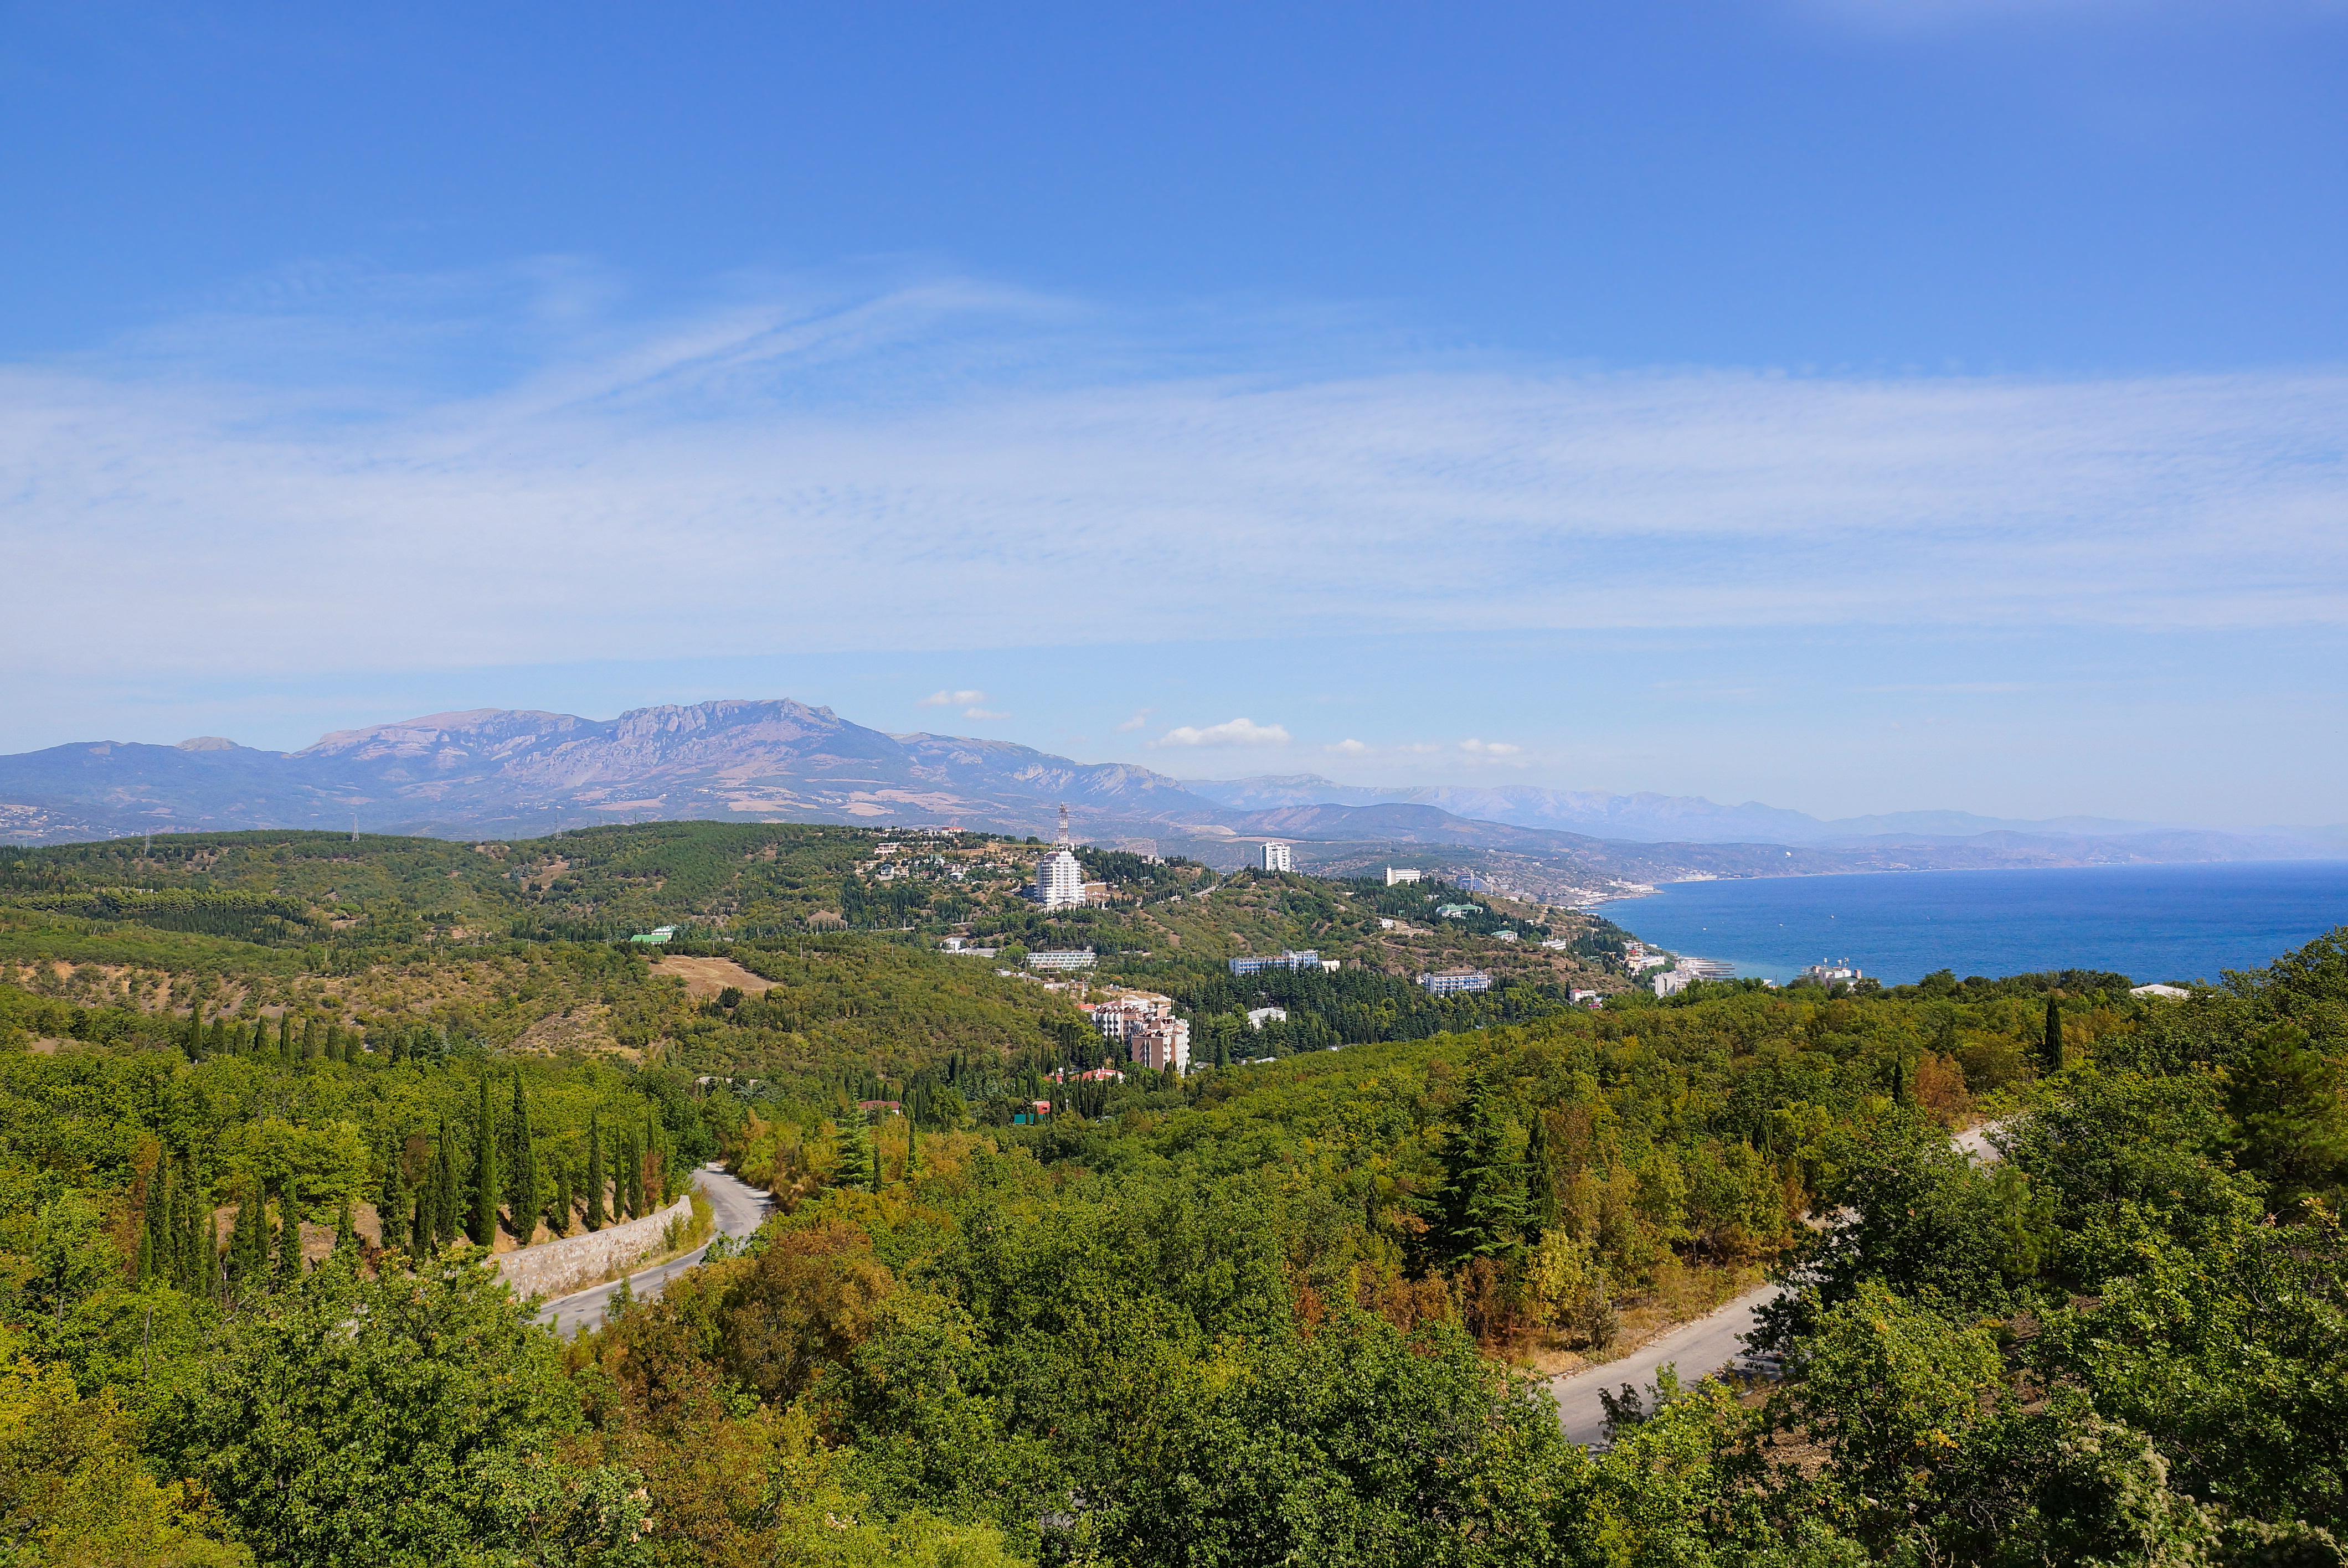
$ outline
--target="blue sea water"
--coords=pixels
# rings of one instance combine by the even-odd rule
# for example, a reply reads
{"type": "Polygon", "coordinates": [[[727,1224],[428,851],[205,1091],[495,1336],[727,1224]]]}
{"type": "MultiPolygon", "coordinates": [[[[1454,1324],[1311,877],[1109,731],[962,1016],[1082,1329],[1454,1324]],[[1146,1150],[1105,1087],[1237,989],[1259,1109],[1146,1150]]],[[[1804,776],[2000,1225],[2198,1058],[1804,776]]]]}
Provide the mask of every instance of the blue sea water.
{"type": "Polygon", "coordinates": [[[1671,883],[1651,897],[1607,902],[1600,911],[1643,939],[1681,955],[1730,961],[1740,976],[1787,980],[1805,965],[1843,958],[1888,984],[1910,983],[1936,969],[1991,977],[2070,968],[2124,972],[2138,983],[2219,979],[2221,970],[2255,968],[2348,921],[2348,860],[2015,870],[1945,871],[1671,883]]]}

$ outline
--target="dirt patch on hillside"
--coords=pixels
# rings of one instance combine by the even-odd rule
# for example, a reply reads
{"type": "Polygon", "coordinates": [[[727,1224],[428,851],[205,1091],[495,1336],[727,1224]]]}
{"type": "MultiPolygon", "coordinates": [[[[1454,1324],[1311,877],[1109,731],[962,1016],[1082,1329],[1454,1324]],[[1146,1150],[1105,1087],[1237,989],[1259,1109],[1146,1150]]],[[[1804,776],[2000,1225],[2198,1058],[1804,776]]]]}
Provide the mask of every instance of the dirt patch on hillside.
{"type": "Polygon", "coordinates": [[[555,1053],[571,1049],[592,1052],[621,1050],[612,1027],[612,1009],[601,1003],[582,1005],[548,1015],[529,1027],[513,1042],[511,1049],[517,1051],[555,1053]]]}
{"type": "Polygon", "coordinates": [[[702,1000],[714,998],[727,986],[736,987],[747,994],[758,995],[772,988],[774,982],[762,979],[727,958],[677,956],[664,956],[656,964],[655,972],[683,979],[692,999],[702,1000]]]}

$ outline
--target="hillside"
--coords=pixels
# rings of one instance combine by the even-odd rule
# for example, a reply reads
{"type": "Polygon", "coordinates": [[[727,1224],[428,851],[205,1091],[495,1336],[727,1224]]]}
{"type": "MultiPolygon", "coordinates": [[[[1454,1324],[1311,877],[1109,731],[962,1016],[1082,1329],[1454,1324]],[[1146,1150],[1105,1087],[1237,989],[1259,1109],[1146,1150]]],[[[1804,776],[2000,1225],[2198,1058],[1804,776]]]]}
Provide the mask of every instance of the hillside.
{"type": "Polygon", "coordinates": [[[1620,987],[1620,933],[1601,920],[1443,890],[1466,914],[1432,918],[1437,891],[1294,876],[1224,877],[1202,866],[1086,848],[1083,855],[1109,892],[1102,907],[1043,912],[1023,896],[1041,847],[977,834],[892,836],[870,828],[670,823],[604,826],[538,840],[474,842],[279,831],[0,851],[0,976],[35,993],[145,1020],[132,1034],[163,1041],[198,1017],[222,1030],[290,1017],[384,1040],[420,1028],[468,1050],[598,1053],[705,1074],[763,1079],[793,1094],[880,1080],[904,1084],[951,1059],[1007,1071],[1058,1048],[1074,999],[1015,970],[1018,948],[1093,948],[1102,981],[1128,980],[1176,994],[1198,1024],[1201,1049],[1239,1049],[1234,1015],[1272,999],[1292,1004],[1294,1026],[1252,1039],[1241,1054],[1283,1054],[1295,1042],[1406,1038],[1564,1008],[1570,989],[1620,987]],[[1335,987],[1296,995],[1286,974],[1231,989],[1227,958],[1313,947],[1344,968],[1335,987]],[[1497,982],[1489,995],[1434,999],[1415,984],[1423,969],[1484,968],[1497,982]],[[721,958],[747,999],[720,1006],[695,962],[721,958]],[[1013,949],[1003,965],[940,950],[948,937],[1013,949]],[[626,938],[664,926],[677,928],[667,947],[647,948],[626,938]],[[1554,931],[1571,950],[1540,946],[1554,931]]]}
{"type": "Polygon", "coordinates": [[[1063,803],[1086,839],[1236,869],[1269,837],[1294,840],[1305,863],[1341,874],[1388,863],[1480,875],[1547,903],[1586,901],[1627,886],[1686,878],[2271,857],[2339,853],[2337,835],[2228,835],[2083,821],[2015,825],[1941,812],[1821,825],[1798,814],[1678,799],[1587,795],[1517,786],[1403,792],[1397,800],[1312,778],[1184,784],[1129,764],[1086,764],[1008,743],[922,733],[886,734],[798,702],[723,702],[636,710],[608,721],[530,711],[475,710],[334,733],[294,753],[265,753],[210,736],[169,746],[98,741],[0,758],[0,842],[28,845],[272,826],[504,840],[596,825],[661,820],[925,825],[1015,835],[1048,833],[1063,803]]]}

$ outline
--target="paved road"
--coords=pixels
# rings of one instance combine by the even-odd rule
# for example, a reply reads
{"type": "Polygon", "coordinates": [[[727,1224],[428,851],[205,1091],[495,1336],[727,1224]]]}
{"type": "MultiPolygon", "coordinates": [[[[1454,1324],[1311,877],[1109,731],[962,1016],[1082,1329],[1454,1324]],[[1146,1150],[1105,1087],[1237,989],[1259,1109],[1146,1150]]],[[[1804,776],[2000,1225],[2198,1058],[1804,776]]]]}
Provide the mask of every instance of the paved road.
{"type": "MultiPolygon", "coordinates": [[[[695,1182],[711,1204],[719,1234],[732,1237],[744,1237],[757,1230],[771,1210],[771,1195],[724,1173],[721,1166],[713,1164],[695,1173],[695,1182]]],[[[615,1280],[546,1303],[538,1320],[552,1327],[560,1339],[572,1337],[582,1327],[601,1326],[606,1306],[619,1286],[615,1280]]],[[[707,1249],[706,1245],[695,1252],[628,1276],[633,1296],[645,1300],[657,1295],[666,1282],[701,1261],[707,1249]]]]}
{"type": "MultiPolygon", "coordinates": [[[[1683,1325],[1619,1359],[1551,1378],[1549,1385],[1568,1438],[1587,1447],[1602,1442],[1604,1419],[1601,1392],[1618,1392],[1623,1383],[1632,1384],[1647,1400],[1663,1365],[1674,1364],[1683,1384],[1694,1383],[1731,1365],[1745,1354],[1743,1337],[1756,1328],[1757,1309],[1779,1295],[1778,1287],[1766,1284],[1733,1300],[1705,1317],[1683,1325]]],[[[1997,1156],[1988,1139],[1999,1127],[1993,1122],[1958,1135],[1952,1142],[1976,1160],[1992,1163],[1997,1156]]]]}

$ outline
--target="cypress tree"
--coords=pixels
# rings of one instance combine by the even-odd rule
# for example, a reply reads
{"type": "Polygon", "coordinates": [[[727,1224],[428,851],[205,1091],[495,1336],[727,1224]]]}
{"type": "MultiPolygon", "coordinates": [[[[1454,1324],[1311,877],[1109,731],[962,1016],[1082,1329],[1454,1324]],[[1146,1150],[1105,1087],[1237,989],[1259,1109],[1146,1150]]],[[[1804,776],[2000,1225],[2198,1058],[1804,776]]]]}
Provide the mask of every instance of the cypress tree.
{"type": "Polygon", "coordinates": [[[232,1288],[240,1299],[252,1299],[263,1293],[268,1277],[268,1237],[264,1194],[257,1176],[240,1196],[238,1214],[231,1231],[229,1273],[232,1288]]]}
{"type": "Polygon", "coordinates": [[[316,1061],[322,1055],[320,1032],[316,1020],[313,1018],[305,1020],[301,1038],[301,1055],[304,1061],[316,1061]]]}
{"type": "Polygon", "coordinates": [[[443,1117],[433,1173],[433,1235],[436,1248],[453,1243],[458,1229],[459,1203],[453,1143],[449,1125],[443,1117]]]}
{"type": "Polygon", "coordinates": [[[168,1153],[159,1150],[157,1159],[148,1174],[143,1201],[137,1269],[137,1283],[142,1288],[155,1282],[162,1276],[168,1253],[167,1233],[170,1211],[170,1163],[168,1153]]]}
{"type": "Polygon", "coordinates": [[[642,1159],[635,1130],[630,1127],[622,1133],[620,1180],[625,1190],[624,1202],[628,1217],[632,1220],[642,1216],[644,1201],[642,1159]]]}
{"type": "Polygon", "coordinates": [[[185,1168],[180,1188],[176,1231],[175,1282],[185,1294],[200,1296],[207,1288],[206,1270],[209,1261],[208,1226],[209,1210],[191,1164],[185,1168]]]}
{"type": "Polygon", "coordinates": [[[1533,1112],[1525,1158],[1527,1172],[1527,1241],[1536,1245],[1560,1223],[1560,1202],[1555,1184],[1544,1113],[1537,1107],[1533,1112]]]}
{"type": "Polygon", "coordinates": [[[290,1014],[281,1014],[276,1042],[276,1056],[280,1066],[288,1067],[294,1065],[298,1058],[297,1047],[292,1030],[290,1014]]]}
{"type": "Polygon", "coordinates": [[[916,1179],[919,1171],[918,1155],[918,1130],[914,1121],[909,1117],[907,1123],[907,1146],[903,1168],[903,1180],[910,1184],[916,1179]]]}
{"type": "Polygon", "coordinates": [[[499,1202],[498,1145],[489,1075],[484,1071],[479,1080],[474,1171],[470,1187],[470,1234],[475,1245],[485,1247],[494,1246],[499,1202]]]}
{"type": "Polygon", "coordinates": [[[215,1056],[224,1054],[231,1049],[226,1020],[215,1015],[207,1028],[207,1037],[206,1056],[215,1056]]]}
{"type": "Polygon", "coordinates": [[[559,1238],[569,1231],[573,1197],[573,1191],[571,1166],[567,1159],[557,1156],[553,1160],[555,1189],[551,1208],[548,1216],[549,1227],[552,1235],[559,1238]]]}
{"type": "Polygon", "coordinates": [[[2061,1071],[2064,1064],[2060,1004],[2055,995],[2050,992],[2046,1002],[2040,1064],[2043,1076],[2061,1071]]]}
{"type": "Polygon", "coordinates": [[[508,1129],[510,1150],[508,1181],[511,1226],[522,1245],[528,1245],[534,1232],[541,1199],[538,1171],[522,1078],[517,1067],[513,1081],[513,1108],[508,1129]]]}
{"type": "Polygon", "coordinates": [[[341,1198],[337,1217],[335,1249],[337,1253],[356,1250],[358,1239],[351,1199],[346,1194],[341,1198]]]}
{"type": "Polygon", "coordinates": [[[877,1137],[872,1141],[870,1154],[870,1190],[876,1194],[881,1191],[884,1185],[881,1155],[879,1141],[877,1137]]]}
{"type": "Polygon", "coordinates": [[[299,1279],[303,1271],[303,1257],[300,1222],[295,1196],[294,1177],[289,1175],[280,1193],[279,1206],[280,1225],[278,1241],[277,1274],[280,1286],[288,1286],[299,1279]]]}
{"type": "Polygon", "coordinates": [[[385,1247],[399,1246],[404,1239],[398,1233],[407,1216],[408,1207],[407,1191],[398,1154],[395,1153],[386,1158],[382,1184],[376,1200],[380,1233],[385,1247]]]}
{"type": "Polygon", "coordinates": [[[600,1231],[605,1224],[604,1194],[606,1175],[600,1137],[599,1118],[591,1112],[586,1191],[585,1229],[591,1233],[600,1231]]]}
{"type": "Polygon", "coordinates": [[[429,1185],[417,1187],[415,1194],[412,1213],[409,1218],[409,1253],[412,1258],[419,1262],[433,1255],[434,1246],[430,1212],[429,1185]]]}
{"type": "Polygon", "coordinates": [[[191,1062],[201,1062],[204,1058],[204,1033],[200,1007],[191,1009],[183,1046],[186,1054],[191,1062]]]}

